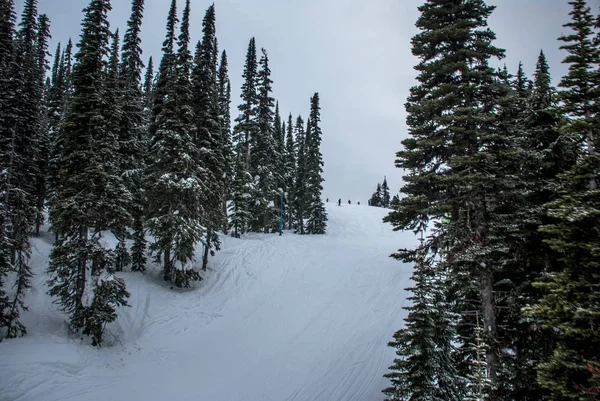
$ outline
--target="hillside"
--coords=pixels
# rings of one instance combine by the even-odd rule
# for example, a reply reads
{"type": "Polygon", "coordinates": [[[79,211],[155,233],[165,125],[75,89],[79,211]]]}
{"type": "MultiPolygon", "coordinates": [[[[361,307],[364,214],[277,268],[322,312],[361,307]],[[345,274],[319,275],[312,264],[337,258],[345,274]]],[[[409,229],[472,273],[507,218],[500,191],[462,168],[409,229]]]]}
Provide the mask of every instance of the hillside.
{"type": "Polygon", "coordinates": [[[106,346],[98,349],[69,335],[65,319],[46,294],[45,275],[52,235],[48,233],[33,241],[35,270],[34,289],[27,298],[30,310],[23,319],[30,333],[25,337],[0,343],[0,401],[110,401],[131,400],[160,401],[313,401],[370,401],[383,399],[380,391],[389,383],[382,376],[394,359],[394,350],[386,346],[405,315],[405,291],[411,268],[387,256],[397,248],[415,242],[413,233],[394,233],[389,225],[380,222],[387,210],[365,206],[345,205],[327,204],[329,217],[328,232],[325,236],[299,236],[285,231],[284,236],[251,234],[242,239],[224,238],[222,250],[212,259],[205,279],[190,290],[169,289],[160,279],[157,270],[146,274],[124,273],[131,296],[130,307],[120,311],[119,320],[107,327],[106,346]]]}

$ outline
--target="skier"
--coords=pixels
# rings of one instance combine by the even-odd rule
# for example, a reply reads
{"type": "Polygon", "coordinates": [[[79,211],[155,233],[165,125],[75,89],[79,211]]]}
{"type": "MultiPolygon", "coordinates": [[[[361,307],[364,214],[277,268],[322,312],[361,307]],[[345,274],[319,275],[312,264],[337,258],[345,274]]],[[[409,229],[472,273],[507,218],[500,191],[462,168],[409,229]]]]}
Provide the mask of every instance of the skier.
{"type": "Polygon", "coordinates": [[[360,201],[359,202],[358,200],[357,205],[360,205],[360,201]]]}
{"type": "Polygon", "coordinates": [[[329,198],[327,198],[326,200],[327,204],[329,202],[329,198]]]}
{"type": "Polygon", "coordinates": [[[348,200],[348,204],[350,205],[351,204],[351,200],[348,200]]]}
{"type": "Polygon", "coordinates": [[[338,206],[341,206],[341,197],[338,201],[338,206]]]}

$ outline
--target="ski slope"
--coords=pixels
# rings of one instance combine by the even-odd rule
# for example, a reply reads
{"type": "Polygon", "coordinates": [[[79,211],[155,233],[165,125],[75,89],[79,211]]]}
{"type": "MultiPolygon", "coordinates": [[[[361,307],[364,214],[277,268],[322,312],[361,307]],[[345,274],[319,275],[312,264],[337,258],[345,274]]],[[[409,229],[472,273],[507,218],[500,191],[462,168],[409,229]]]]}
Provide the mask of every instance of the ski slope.
{"type": "Polygon", "coordinates": [[[394,359],[394,350],[386,345],[402,322],[411,267],[388,257],[398,248],[416,243],[413,233],[392,232],[391,225],[381,223],[388,210],[373,207],[327,204],[328,234],[321,236],[302,236],[287,232],[280,236],[273,234],[251,234],[242,239],[224,238],[222,250],[212,259],[204,280],[189,290],[171,289],[159,279],[158,268],[145,274],[123,273],[131,293],[130,306],[120,310],[118,320],[107,327],[104,348],[93,348],[88,341],[70,335],[65,320],[46,293],[45,274],[52,235],[48,232],[33,241],[33,255],[36,271],[34,287],[27,299],[30,309],[23,318],[29,332],[26,337],[0,342],[0,401],[132,401],[366,401],[383,400],[381,390],[390,383],[382,376],[394,359]]]}

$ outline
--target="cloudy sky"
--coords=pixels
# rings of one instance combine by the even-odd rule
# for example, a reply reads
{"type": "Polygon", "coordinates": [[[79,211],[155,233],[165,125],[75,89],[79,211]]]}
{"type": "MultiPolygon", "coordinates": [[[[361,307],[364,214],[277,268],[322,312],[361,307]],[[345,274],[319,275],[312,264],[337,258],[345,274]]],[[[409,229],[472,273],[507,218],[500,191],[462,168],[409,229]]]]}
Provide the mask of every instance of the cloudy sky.
{"type": "MultiPolygon", "coordinates": [[[[249,38],[256,37],[257,47],[264,47],[269,53],[274,83],[274,96],[278,99],[283,114],[308,116],[310,96],[318,91],[321,97],[325,189],[323,195],[332,201],[339,199],[366,202],[378,183],[386,176],[394,193],[400,188],[402,171],[394,167],[395,152],[401,148],[400,141],[407,136],[404,105],[410,87],[415,84],[415,58],[411,55],[410,40],[417,32],[414,26],[422,0],[215,0],[219,48],[227,50],[233,91],[232,118],[237,116],[243,64],[249,38]]],[[[555,84],[567,69],[561,62],[565,55],[556,38],[567,31],[561,26],[570,19],[568,0],[488,0],[498,7],[488,22],[497,35],[497,46],[505,48],[507,57],[503,61],[511,71],[515,71],[519,61],[523,62],[527,73],[532,74],[540,48],[546,52],[555,84]]],[[[65,43],[71,36],[76,43],[79,37],[82,11],[90,0],[39,0],[39,12],[48,14],[51,20],[52,52],[58,42],[65,43]]],[[[159,61],[169,0],[147,0],[143,29],[144,58],[152,56],[159,61]]],[[[113,0],[113,10],[110,14],[111,28],[118,28],[122,34],[130,11],[130,0],[113,0]]],[[[211,0],[192,0],[192,38],[194,42],[201,38],[201,21],[211,0]]],[[[588,0],[594,11],[598,10],[599,0],[588,0]]],[[[21,12],[23,0],[16,0],[17,13],[21,12]]],[[[178,0],[178,12],[182,11],[184,0],[178,0]]]]}

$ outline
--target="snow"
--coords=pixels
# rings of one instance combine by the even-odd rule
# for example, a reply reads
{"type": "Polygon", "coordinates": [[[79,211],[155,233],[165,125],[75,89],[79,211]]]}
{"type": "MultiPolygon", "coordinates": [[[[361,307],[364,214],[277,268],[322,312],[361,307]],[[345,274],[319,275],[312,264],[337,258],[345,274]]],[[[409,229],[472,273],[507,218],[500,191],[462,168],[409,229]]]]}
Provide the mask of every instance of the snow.
{"type": "MultiPolygon", "coordinates": [[[[327,204],[328,234],[320,236],[299,236],[287,231],[281,236],[274,234],[250,234],[241,239],[223,238],[222,250],[211,260],[204,280],[188,290],[170,289],[160,278],[158,267],[154,265],[147,274],[121,273],[131,294],[130,307],[121,308],[118,320],[107,327],[104,348],[95,348],[69,333],[65,319],[46,293],[46,269],[53,233],[45,233],[33,240],[34,288],[26,297],[31,310],[23,315],[29,333],[26,337],[0,342],[0,400],[13,401],[129,401],[200,400],[223,401],[364,401],[383,400],[381,390],[390,384],[383,376],[394,359],[394,350],[386,345],[405,317],[406,292],[412,267],[388,257],[399,248],[416,244],[413,233],[392,232],[390,225],[380,222],[388,210],[367,206],[327,204]]],[[[196,266],[201,262],[199,245],[196,266]]]]}

